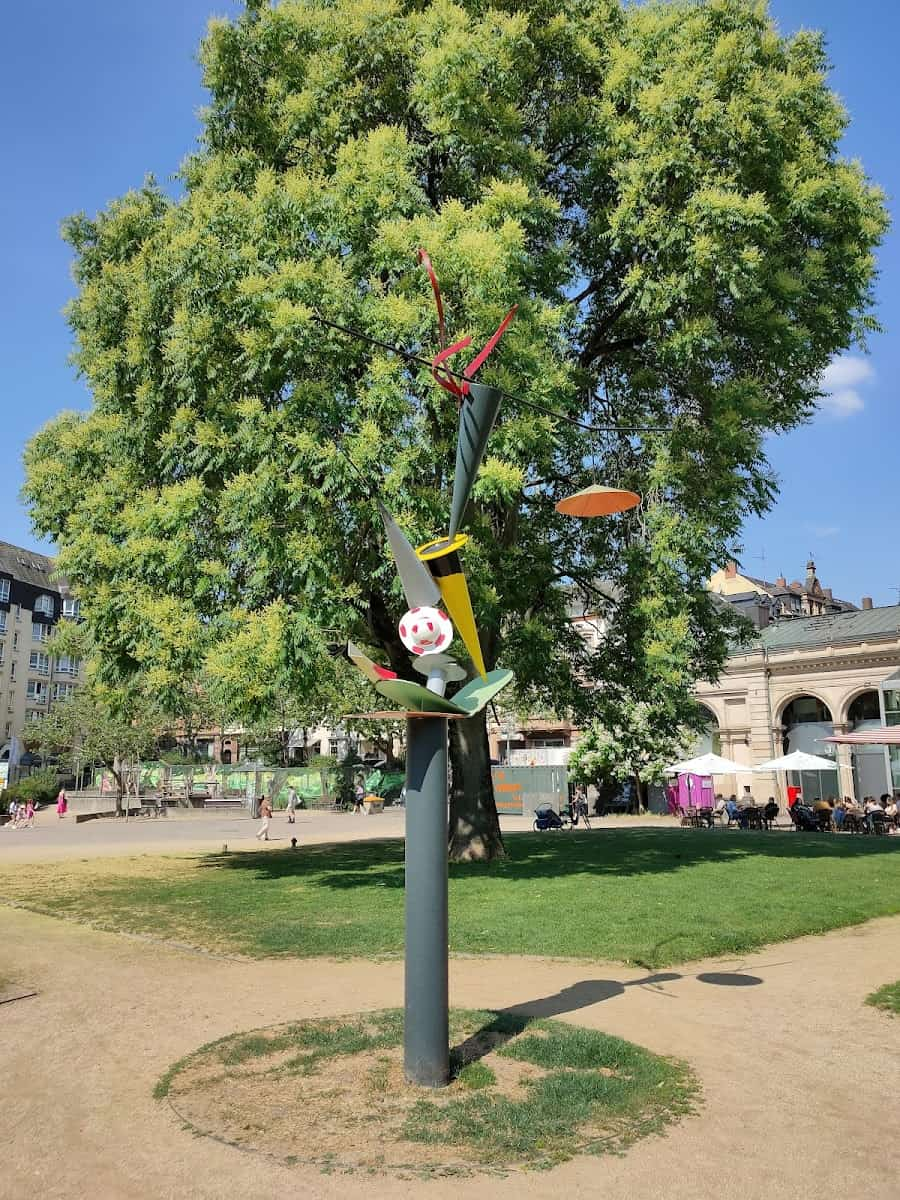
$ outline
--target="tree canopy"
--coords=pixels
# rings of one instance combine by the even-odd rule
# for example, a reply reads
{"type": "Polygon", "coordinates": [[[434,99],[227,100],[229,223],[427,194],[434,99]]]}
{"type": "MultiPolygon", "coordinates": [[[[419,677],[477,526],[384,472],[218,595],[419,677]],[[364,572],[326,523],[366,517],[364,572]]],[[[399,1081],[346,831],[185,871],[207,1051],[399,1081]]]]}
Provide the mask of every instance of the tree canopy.
{"type": "MultiPolygon", "coordinates": [[[[200,55],[209,98],[200,145],[181,167],[182,192],[171,198],[151,180],[92,218],[79,214],[66,222],[78,291],[69,309],[77,365],[94,395],[90,412],[61,414],[29,444],[26,492],[38,531],[55,538],[108,671],[152,670],[162,689],[210,660],[239,666],[249,625],[277,618],[283,631],[281,667],[301,690],[325,628],[383,648],[395,669],[409,672],[395,626],[404,605],[384,548],[376,491],[415,542],[439,535],[446,525],[457,410],[423,366],[323,324],[321,318],[428,356],[438,344],[433,300],[415,251],[427,247],[441,280],[451,335],[483,344],[513,301],[519,314],[481,376],[508,391],[467,518],[466,567],[489,667],[499,660],[516,671],[521,702],[582,712],[590,704],[585,678],[650,699],[659,678],[681,687],[720,668],[727,631],[703,586],[712,568],[735,550],[743,518],[770,505],[774,487],[762,439],[811,415],[822,368],[869,327],[875,249],[886,225],[881,194],[837,148],[848,117],[827,84],[826,49],[817,33],[781,38],[760,0],[624,4],[616,0],[284,0],[275,6],[255,0],[236,21],[213,20],[200,55]],[[572,585],[591,593],[600,578],[618,585],[609,615],[626,631],[611,648],[591,657],[567,620],[572,585]],[[640,515],[578,523],[554,512],[557,498],[598,478],[643,493],[640,515]]],[[[492,807],[486,769],[470,794],[465,852],[497,849],[474,810],[492,807]]],[[[486,738],[464,730],[455,745],[486,752],[486,738]]]]}

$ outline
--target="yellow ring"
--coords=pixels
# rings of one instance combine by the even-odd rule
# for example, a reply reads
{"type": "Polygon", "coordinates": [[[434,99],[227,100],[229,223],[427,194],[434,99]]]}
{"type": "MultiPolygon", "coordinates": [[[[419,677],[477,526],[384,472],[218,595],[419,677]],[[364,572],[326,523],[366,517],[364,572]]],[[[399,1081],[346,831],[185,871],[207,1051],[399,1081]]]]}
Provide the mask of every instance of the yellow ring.
{"type": "Polygon", "coordinates": [[[416,555],[423,562],[440,558],[454,552],[458,552],[468,542],[468,535],[458,532],[449,543],[446,538],[439,538],[428,542],[417,548],[416,555]]]}

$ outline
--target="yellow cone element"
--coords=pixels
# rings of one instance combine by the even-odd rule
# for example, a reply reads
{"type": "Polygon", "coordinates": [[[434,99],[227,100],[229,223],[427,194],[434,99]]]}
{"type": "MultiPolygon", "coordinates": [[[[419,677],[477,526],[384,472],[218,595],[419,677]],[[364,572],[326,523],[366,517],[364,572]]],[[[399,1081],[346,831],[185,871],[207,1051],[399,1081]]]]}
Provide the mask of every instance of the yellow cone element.
{"type": "Polygon", "coordinates": [[[482,679],[487,678],[484,662],[467,584],[459,560],[458,552],[469,539],[466,534],[457,534],[452,540],[440,539],[427,543],[416,550],[417,556],[426,563],[439,588],[443,602],[482,679]]]}

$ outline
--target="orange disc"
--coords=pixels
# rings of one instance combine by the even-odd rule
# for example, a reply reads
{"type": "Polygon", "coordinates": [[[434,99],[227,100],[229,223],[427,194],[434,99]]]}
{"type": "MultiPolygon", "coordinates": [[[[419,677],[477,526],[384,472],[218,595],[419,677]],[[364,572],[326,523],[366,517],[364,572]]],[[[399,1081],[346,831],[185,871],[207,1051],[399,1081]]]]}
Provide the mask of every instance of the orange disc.
{"type": "Polygon", "coordinates": [[[586,518],[609,515],[625,511],[634,507],[641,503],[641,496],[631,491],[599,485],[593,485],[565,498],[556,504],[556,510],[566,515],[586,518]]]}

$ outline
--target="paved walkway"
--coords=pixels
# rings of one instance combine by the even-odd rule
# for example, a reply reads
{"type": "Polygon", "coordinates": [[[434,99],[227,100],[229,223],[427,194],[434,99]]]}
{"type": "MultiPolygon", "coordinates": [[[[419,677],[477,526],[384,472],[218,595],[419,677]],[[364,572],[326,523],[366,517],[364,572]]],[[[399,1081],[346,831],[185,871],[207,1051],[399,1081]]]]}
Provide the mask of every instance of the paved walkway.
{"type": "Polygon", "coordinates": [[[402,995],[402,964],[393,962],[227,961],[84,928],[20,910],[0,908],[1,966],[40,994],[0,1008],[3,1069],[0,1073],[0,1198],[147,1200],[280,1200],[289,1195],[311,1200],[459,1200],[543,1200],[608,1196],[678,1200],[896,1200],[900,1165],[896,1117],[900,1083],[900,1022],[863,1005],[865,994],[900,973],[900,918],[781,945],[733,962],[715,961],[651,975],[609,964],[508,958],[454,959],[451,971],[452,1003],[474,1007],[512,1006],[597,1027],[691,1061],[704,1086],[703,1111],[661,1137],[641,1142],[621,1158],[581,1158],[553,1171],[507,1177],[410,1181],[367,1175],[325,1175],[305,1167],[288,1168],[184,1132],[171,1111],[151,1098],[152,1086],[169,1064],[209,1040],[240,1030],[293,1018],[399,1005],[402,995]]]}

